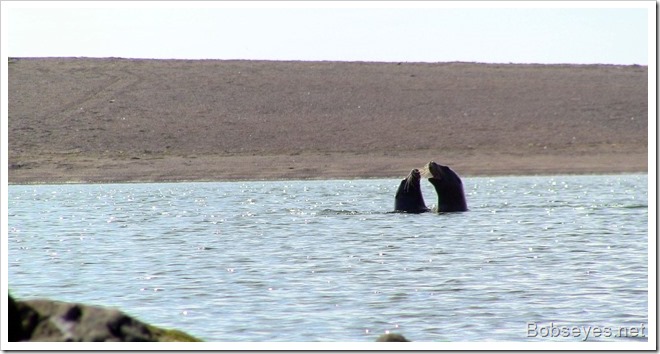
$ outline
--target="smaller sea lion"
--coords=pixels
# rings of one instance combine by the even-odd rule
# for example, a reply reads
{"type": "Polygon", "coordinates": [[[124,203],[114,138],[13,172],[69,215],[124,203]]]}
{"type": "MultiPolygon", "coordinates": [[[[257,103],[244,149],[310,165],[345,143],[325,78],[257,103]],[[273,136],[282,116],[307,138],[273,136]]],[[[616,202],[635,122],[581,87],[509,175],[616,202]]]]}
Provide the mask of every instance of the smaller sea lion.
{"type": "Polygon", "coordinates": [[[421,192],[420,183],[421,175],[419,169],[413,169],[406,178],[402,180],[396,193],[395,198],[395,211],[397,212],[420,213],[431,211],[426,206],[421,192]]]}

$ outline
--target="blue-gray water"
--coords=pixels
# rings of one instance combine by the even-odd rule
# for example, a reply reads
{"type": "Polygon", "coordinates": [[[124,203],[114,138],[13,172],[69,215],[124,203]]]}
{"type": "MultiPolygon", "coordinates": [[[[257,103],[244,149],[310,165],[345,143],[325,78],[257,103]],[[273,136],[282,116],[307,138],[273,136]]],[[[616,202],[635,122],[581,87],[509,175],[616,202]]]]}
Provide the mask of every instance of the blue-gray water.
{"type": "MultiPolygon", "coordinates": [[[[42,297],[116,307],[154,325],[178,328],[208,341],[371,341],[387,331],[399,333],[414,341],[475,341],[582,340],[586,337],[547,335],[552,326],[596,326],[614,328],[646,326],[648,319],[648,175],[636,175],[463,178],[470,212],[441,215],[390,213],[399,180],[272,181],[264,182],[8,186],[8,282],[11,293],[21,299],[42,297]]],[[[430,184],[422,180],[427,206],[435,204],[435,193],[430,184]]],[[[614,334],[588,340],[623,340],[614,334]]]]}

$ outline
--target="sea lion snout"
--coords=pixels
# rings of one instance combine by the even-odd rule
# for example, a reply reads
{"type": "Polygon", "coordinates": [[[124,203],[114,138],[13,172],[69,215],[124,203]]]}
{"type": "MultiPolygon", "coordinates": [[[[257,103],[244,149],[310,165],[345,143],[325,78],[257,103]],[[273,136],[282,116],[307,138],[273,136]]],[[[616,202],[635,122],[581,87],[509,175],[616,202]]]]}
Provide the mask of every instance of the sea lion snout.
{"type": "Polygon", "coordinates": [[[432,176],[431,178],[441,179],[443,177],[442,166],[438,164],[433,161],[430,161],[428,165],[428,169],[432,176]]]}

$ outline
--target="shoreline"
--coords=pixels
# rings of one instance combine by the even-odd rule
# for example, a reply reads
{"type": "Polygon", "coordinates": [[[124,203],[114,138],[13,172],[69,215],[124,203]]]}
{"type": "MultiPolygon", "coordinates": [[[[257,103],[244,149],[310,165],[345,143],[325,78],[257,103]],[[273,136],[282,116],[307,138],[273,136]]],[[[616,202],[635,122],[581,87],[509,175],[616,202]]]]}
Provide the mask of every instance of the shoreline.
{"type": "MultiPolygon", "coordinates": [[[[274,179],[206,179],[180,180],[156,180],[114,181],[110,182],[96,181],[65,181],[61,182],[45,181],[39,182],[39,181],[20,183],[8,183],[8,186],[38,186],[61,185],[80,185],[127,184],[147,184],[151,183],[158,184],[199,183],[237,183],[260,182],[293,182],[316,181],[341,181],[362,180],[401,179],[404,177],[398,176],[396,177],[345,177],[323,178],[310,178],[292,179],[288,178],[274,179]]],[[[487,178],[512,177],[546,177],[569,176],[592,176],[604,175],[608,176],[627,175],[648,175],[648,172],[605,172],[601,173],[568,173],[546,174],[522,174],[500,175],[465,175],[460,177],[467,178],[476,178],[480,177],[487,178]]]]}
{"type": "Polygon", "coordinates": [[[11,166],[8,185],[60,184],[141,183],[212,182],[367,179],[403,179],[412,168],[420,168],[431,160],[448,165],[463,177],[536,176],[614,174],[648,174],[646,152],[573,155],[561,155],[548,153],[543,155],[519,155],[494,153],[465,155],[457,154],[436,158],[421,159],[417,156],[432,156],[428,153],[416,153],[393,156],[386,154],[350,154],[346,153],[324,154],[236,156],[204,155],[188,156],[113,158],[92,158],[85,156],[53,156],[42,159],[27,160],[21,167],[11,166]]]}

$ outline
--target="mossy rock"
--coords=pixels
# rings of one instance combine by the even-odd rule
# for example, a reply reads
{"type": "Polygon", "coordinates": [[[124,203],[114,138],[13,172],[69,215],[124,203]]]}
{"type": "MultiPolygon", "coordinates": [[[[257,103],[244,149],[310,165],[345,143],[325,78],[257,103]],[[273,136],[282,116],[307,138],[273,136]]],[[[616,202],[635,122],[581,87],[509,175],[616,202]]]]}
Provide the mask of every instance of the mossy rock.
{"type": "Polygon", "coordinates": [[[186,333],[182,331],[174,329],[164,329],[154,326],[148,325],[149,330],[151,331],[156,341],[163,342],[201,342],[201,340],[186,333]]]}
{"type": "Polygon", "coordinates": [[[391,333],[387,333],[389,334],[384,334],[378,337],[376,341],[379,342],[410,342],[403,335],[391,333]]]}
{"type": "Polygon", "coordinates": [[[115,309],[49,300],[15,301],[10,295],[9,300],[9,341],[81,341],[85,342],[100,341],[125,341],[130,342],[147,341],[151,342],[180,341],[191,342],[200,340],[179,330],[164,329],[144,323],[115,309]]]}

